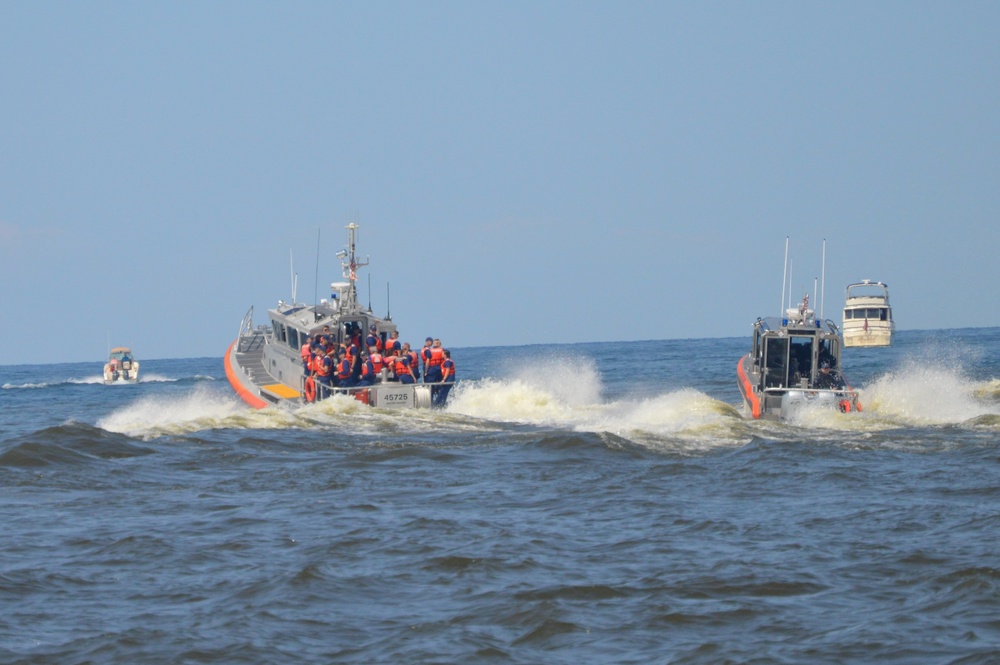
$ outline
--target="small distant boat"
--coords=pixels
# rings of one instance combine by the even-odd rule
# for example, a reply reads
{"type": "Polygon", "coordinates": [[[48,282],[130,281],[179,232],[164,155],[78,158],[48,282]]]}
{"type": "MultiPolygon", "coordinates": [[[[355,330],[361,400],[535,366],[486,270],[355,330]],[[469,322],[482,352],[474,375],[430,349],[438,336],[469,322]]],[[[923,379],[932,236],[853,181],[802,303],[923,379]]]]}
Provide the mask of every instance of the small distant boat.
{"type": "Polygon", "coordinates": [[[889,301],[889,288],[884,282],[873,282],[866,279],[861,282],[848,285],[846,289],[843,319],[843,335],[845,347],[877,347],[890,346],[895,326],[889,301]]]}
{"type": "MultiPolygon", "coordinates": [[[[797,308],[787,308],[781,317],[758,318],[754,323],[750,351],[739,360],[737,366],[737,381],[746,412],[751,418],[776,420],[792,418],[799,411],[816,407],[836,408],[842,412],[860,412],[861,408],[857,392],[853,390],[841,372],[841,338],[836,324],[828,320],[822,321],[809,306],[809,297],[807,293],[797,308]]],[[[788,264],[786,239],[786,272],[788,264]]],[[[783,283],[782,304],[785,298],[783,283]]]]}
{"type": "Polygon", "coordinates": [[[124,382],[137,383],[139,376],[139,363],[134,357],[130,348],[126,347],[116,347],[110,350],[108,362],[104,365],[103,374],[103,379],[105,384],[111,384],[119,381],[124,382]]]}
{"type": "Polygon", "coordinates": [[[295,303],[294,280],[292,303],[279,301],[276,308],[268,310],[269,325],[253,325],[253,306],[243,318],[237,339],[231,344],[224,357],[226,375],[235,392],[248,404],[258,409],[273,405],[292,406],[339,395],[350,397],[370,406],[394,409],[431,406],[444,403],[451,385],[442,383],[405,383],[397,379],[392,369],[381,369],[369,385],[356,385],[360,368],[358,363],[347,385],[325,385],[304,369],[303,347],[318,336],[328,338],[333,346],[357,348],[349,359],[370,357],[368,346],[361,343],[362,335],[374,335],[384,346],[398,328],[388,315],[383,319],[358,304],[356,291],[357,269],[367,264],[367,260],[359,263],[355,257],[356,224],[349,224],[347,249],[338,253],[347,281],[331,283],[331,297],[313,305],[295,303]]]}

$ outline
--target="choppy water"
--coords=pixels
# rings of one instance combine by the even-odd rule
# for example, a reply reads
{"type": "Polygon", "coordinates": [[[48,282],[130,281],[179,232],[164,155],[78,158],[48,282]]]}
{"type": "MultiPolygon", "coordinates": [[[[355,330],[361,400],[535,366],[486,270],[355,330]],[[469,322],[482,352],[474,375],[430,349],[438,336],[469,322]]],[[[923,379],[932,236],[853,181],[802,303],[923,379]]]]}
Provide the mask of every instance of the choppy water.
{"type": "Polygon", "coordinates": [[[863,414],[812,413],[791,424],[750,422],[740,417],[734,367],[749,343],[741,338],[452,350],[462,379],[445,411],[379,412],[350,401],[330,401],[291,412],[251,410],[232,396],[219,359],[142,360],[143,379],[138,385],[101,385],[101,360],[87,364],[0,367],[0,663],[1000,663],[1000,328],[900,333],[891,349],[846,351],[845,373],[862,392],[863,414]]]}

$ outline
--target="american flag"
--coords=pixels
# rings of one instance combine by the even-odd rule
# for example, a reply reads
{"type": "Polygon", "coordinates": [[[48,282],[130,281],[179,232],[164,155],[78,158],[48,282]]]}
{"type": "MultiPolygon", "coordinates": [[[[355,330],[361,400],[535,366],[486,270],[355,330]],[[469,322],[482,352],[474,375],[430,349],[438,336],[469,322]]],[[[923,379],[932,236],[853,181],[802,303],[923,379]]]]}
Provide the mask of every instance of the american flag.
{"type": "Polygon", "coordinates": [[[352,258],[350,264],[349,269],[350,267],[349,279],[352,281],[357,281],[356,269],[357,267],[356,261],[352,258]]]}
{"type": "Polygon", "coordinates": [[[805,294],[799,309],[801,313],[804,313],[807,308],[808,308],[809,300],[809,295],[805,294]]]}
{"type": "Polygon", "coordinates": [[[866,332],[868,331],[868,320],[866,316],[863,327],[863,331],[866,332]]]}

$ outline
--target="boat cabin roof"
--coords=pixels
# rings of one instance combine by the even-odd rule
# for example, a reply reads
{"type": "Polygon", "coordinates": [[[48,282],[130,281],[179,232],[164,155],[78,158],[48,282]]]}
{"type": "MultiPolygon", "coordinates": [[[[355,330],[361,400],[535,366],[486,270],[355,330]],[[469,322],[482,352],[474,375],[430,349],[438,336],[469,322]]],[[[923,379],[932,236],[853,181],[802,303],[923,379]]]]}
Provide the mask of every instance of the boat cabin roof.
{"type": "Polygon", "coordinates": [[[862,282],[851,284],[846,287],[845,296],[847,300],[858,298],[875,298],[887,300],[889,296],[887,284],[879,281],[863,280],[862,282]]]}

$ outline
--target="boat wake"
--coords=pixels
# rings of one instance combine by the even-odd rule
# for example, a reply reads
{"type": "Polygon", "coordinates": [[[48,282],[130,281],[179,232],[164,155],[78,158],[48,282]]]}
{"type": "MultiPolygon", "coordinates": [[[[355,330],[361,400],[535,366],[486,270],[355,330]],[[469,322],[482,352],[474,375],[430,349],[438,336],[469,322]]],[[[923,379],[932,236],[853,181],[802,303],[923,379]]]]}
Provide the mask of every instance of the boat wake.
{"type": "Polygon", "coordinates": [[[186,434],[209,429],[330,429],[358,435],[384,436],[387,432],[410,433],[418,437],[443,432],[498,432],[513,426],[563,429],[584,433],[609,433],[653,449],[691,450],[744,445],[751,437],[783,438],[791,432],[798,437],[803,429],[866,433],[920,425],[954,425],[993,429],[1000,428],[1000,380],[980,382],[969,379],[959,370],[913,363],[879,377],[860,390],[863,413],[843,414],[829,408],[805,409],[787,424],[745,419],[737,407],[689,387],[604,399],[602,382],[594,369],[568,368],[563,361],[554,361],[538,372],[512,368],[507,377],[463,380],[453,388],[445,409],[375,410],[344,395],[296,408],[252,409],[227,392],[205,382],[180,395],[145,397],[97,421],[98,428],[143,439],[186,434]]]}
{"type": "Polygon", "coordinates": [[[609,433],[653,448],[667,441],[675,448],[677,443],[723,445],[743,443],[746,438],[742,420],[737,409],[692,388],[683,388],[659,394],[644,394],[607,401],[600,399],[603,391],[596,371],[581,371],[549,367],[535,373],[514,372],[512,378],[465,381],[454,388],[446,412],[480,420],[569,429],[580,432],[609,433]]]}
{"type": "Polygon", "coordinates": [[[862,390],[862,402],[872,417],[896,425],[911,426],[980,424],[991,421],[991,416],[1000,416],[1000,380],[978,381],[967,376],[960,368],[909,361],[897,370],[880,376],[862,390]]]}
{"type": "MultiPolygon", "coordinates": [[[[96,426],[105,430],[144,439],[149,439],[165,435],[185,434],[204,430],[231,427],[268,428],[267,422],[253,422],[254,413],[247,410],[243,403],[229,395],[197,385],[192,391],[171,397],[159,396],[145,397],[98,420],[96,426]]],[[[273,427],[290,426],[277,422],[278,418],[272,416],[271,421],[275,421],[273,427]]],[[[275,410],[274,416],[280,416],[279,410],[275,410]]]]}

